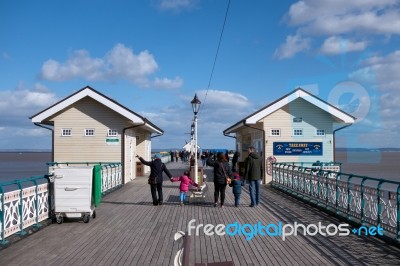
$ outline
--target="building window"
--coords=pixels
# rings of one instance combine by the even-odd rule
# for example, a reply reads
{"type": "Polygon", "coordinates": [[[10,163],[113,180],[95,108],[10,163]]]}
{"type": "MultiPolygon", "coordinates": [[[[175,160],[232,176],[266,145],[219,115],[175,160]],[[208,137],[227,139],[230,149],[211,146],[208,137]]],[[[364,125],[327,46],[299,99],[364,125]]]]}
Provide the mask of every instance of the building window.
{"type": "Polygon", "coordinates": [[[72,129],[68,128],[63,128],[62,131],[62,136],[71,136],[72,134],[72,129]]]}
{"type": "Polygon", "coordinates": [[[92,128],[88,129],[85,129],[85,136],[94,136],[95,132],[96,131],[92,128]]]}
{"type": "Polygon", "coordinates": [[[303,136],[303,130],[301,129],[293,129],[293,136],[303,136]]]}
{"type": "Polygon", "coordinates": [[[117,136],[118,134],[117,130],[115,129],[108,129],[108,136],[117,136]]]}
{"type": "Polygon", "coordinates": [[[316,135],[319,136],[325,136],[325,130],[323,129],[317,129],[316,131],[316,135]]]}
{"type": "Polygon", "coordinates": [[[140,136],[136,136],[136,142],[138,143],[140,140],[140,136]]]}
{"type": "Polygon", "coordinates": [[[271,129],[270,132],[270,136],[280,136],[281,134],[281,133],[280,129],[271,129]]]}

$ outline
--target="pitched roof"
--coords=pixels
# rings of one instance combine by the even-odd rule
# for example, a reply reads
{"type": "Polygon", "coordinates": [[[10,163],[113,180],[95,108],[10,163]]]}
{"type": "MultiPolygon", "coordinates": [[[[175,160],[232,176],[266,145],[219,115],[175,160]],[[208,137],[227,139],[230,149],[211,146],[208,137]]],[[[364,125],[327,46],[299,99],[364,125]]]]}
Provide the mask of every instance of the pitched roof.
{"type": "Polygon", "coordinates": [[[129,120],[132,121],[133,125],[142,125],[148,130],[155,133],[160,134],[164,134],[163,130],[159,128],[155,125],[145,118],[127,108],[110,98],[88,86],[87,86],[73,94],[56,103],[44,110],[30,117],[33,123],[43,123],[47,119],[56,113],[62,110],[80,100],[86,97],[90,97],[100,103],[106,106],[119,114],[129,120]]]}
{"type": "Polygon", "coordinates": [[[286,105],[295,100],[301,98],[310,103],[316,106],[329,113],[336,118],[344,123],[349,124],[353,124],[356,118],[352,116],[332,105],[311,94],[300,88],[297,89],[266,106],[250,115],[228,128],[223,131],[224,135],[232,133],[238,128],[244,125],[251,124],[255,124],[261,119],[265,117],[286,105]]]}

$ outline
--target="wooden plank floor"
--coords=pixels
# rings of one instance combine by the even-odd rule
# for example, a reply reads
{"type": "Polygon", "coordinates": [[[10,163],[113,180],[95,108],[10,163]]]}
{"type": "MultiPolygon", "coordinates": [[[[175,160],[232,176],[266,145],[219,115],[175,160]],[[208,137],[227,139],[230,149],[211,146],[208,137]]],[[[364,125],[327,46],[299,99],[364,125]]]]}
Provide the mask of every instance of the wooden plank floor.
{"type": "MultiPolygon", "coordinates": [[[[52,224],[0,251],[0,265],[173,265],[175,255],[182,245],[173,239],[176,231],[186,231],[189,221],[196,218],[196,224],[227,224],[237,222],[243,224],[260,222],[265,225],[271,223],[291,223],[316,224],[320,222],[325,225],[332,223],[338,224],[339,221],[282,193],[268,187],[262,187],[260,205],[255,208],[248,207],[250,202],[247,188],[242,192],[241,206],[235,209],[231,188],[227,188],[226,208],[213,207],[213,183],[208,181],[209,188],[204,203],[195,203],[182,207],[178,206],[179,196],[179,183],[164,182],[164,206],[153,206],[146,178],[142,177],[129,183],[119,190],[104,197],[100,206],[96,209],[97,217],[86,224],[80,221],[70,220],[60,225],[52,224]]],[[[326,237],[320,235],[312,236],[292,236],[283,241],[280,237],[258,236],[248,241],[242,236],[208,236],[202,233],[198,236],[191,236],[190,264],[198,263],[232,261],[237,265],[400,265],[400,249],[373,237],[360,237],[353,235],[342,237],[338,236],[326,237]]],[[[185,166],[180,163],[169,163],[168,167],[174,175],[180,175],[185,166]]],[[[212,177],[211,170],[206,168],[207,176],[212,177]]]]}

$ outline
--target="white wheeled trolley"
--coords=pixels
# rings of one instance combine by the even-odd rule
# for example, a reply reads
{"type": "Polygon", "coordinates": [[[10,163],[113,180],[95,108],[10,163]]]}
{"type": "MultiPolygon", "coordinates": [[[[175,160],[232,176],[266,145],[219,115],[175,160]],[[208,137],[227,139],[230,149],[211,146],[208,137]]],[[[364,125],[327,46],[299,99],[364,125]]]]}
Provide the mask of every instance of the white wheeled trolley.
{"type": "Polygon", "coordinates": [[[53,167],[54,181],[54,209],[56,221],[59,224],[63,223],[63,217],[72,218],[82,218],[85,223],[89,222],[91,216],[95,219],[96,214],[92,198],[92,190],[93,166],[65,167],[53,167]]]}

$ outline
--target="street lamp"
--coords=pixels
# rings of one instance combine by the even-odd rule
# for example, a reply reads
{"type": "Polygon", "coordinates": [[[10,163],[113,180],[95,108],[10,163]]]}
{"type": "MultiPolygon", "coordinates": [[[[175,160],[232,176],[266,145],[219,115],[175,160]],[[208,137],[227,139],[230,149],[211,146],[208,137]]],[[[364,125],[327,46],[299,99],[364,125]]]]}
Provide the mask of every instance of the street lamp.
{"type": "Polygon", "coordinates": [[[191,102],[194,115],[194,134],[195,148],[195,152],[194,156],[195,160],[194,167],[194,180],[197,184],[198,182],[198,169],[197,150],[197,116],[200,106],[201,102],[198,98],[196,93],[192,101],[191,102]]]}

